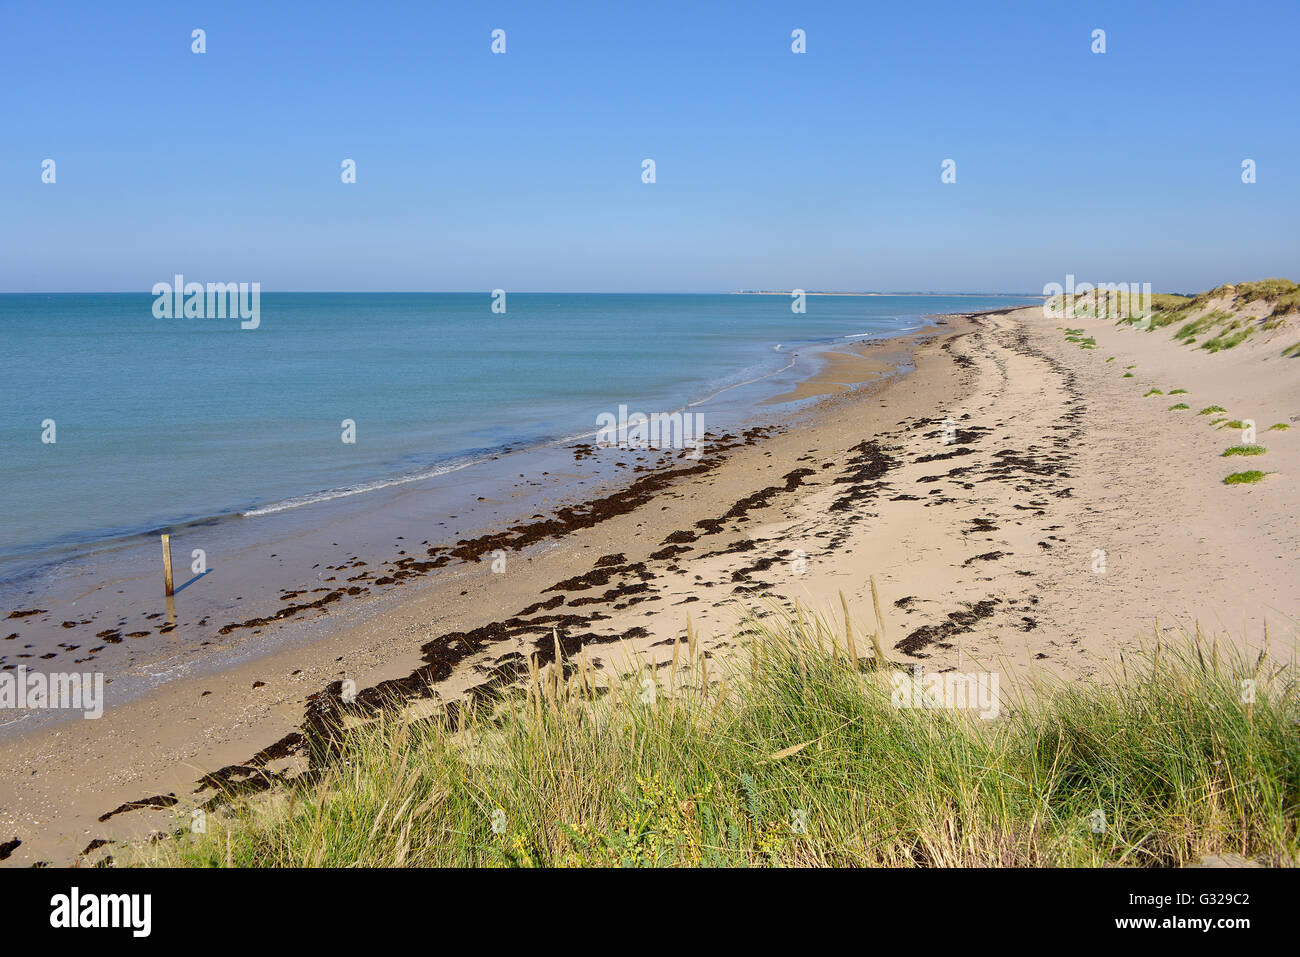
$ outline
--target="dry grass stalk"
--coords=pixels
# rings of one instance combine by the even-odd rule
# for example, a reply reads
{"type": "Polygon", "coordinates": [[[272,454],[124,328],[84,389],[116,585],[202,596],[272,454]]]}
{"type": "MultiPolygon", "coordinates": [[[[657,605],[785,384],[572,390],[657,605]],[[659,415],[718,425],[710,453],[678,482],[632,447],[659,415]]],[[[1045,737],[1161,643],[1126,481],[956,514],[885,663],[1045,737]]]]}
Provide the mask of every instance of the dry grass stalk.
{"type": "Polygon", "coordinates": [[[839,595],[841,602],[844,617],[845,629],[846,643],[849,659],[852,666],[856,668],[858,664],[858,658],[849,609],[848,603],[843,591],[839,590],[839,595]]]}
{"type": "Polygon", "coordinates": [[[885,637],[884,618],[880,605],[878,591],[872,575],[870,581],[877,628],[872,637],[873,646],[877,659],[877,665],[884,665],[888,660],[883,648],[885,637]]]}
{"type": "Polygon", "coordinates": [[[671,672],[670,675],[670,696],[675,694],[681,641],[680,636],[675,636],[673,644],[671,672]]]}

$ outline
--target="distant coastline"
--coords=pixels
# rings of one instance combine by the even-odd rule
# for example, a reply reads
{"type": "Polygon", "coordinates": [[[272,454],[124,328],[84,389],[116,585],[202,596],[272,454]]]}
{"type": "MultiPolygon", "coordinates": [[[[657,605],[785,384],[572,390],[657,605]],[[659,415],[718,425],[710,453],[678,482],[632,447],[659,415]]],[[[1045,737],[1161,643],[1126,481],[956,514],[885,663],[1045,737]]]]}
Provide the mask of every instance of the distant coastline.
{"type": "MultiPolygon", "coordinates": [[[[801,290],[806,296],[867,297],[923,297],[930,296],[1000,298],[1045,299],[1046,297],[1039,294],[1004,292],[926,292],[916,291],[902,292],[880,291],[831,291],[801,290]]],[[[790,296],[793,290],[733,290],[730,295],[771,295],[790,296]]]]}

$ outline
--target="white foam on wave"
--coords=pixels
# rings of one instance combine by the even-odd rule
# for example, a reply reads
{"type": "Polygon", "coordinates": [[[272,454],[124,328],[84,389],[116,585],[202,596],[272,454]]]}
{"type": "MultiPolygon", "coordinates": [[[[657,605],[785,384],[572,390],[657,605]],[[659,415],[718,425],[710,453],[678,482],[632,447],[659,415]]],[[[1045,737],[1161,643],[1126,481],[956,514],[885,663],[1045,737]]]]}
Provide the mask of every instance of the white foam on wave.
{"type": "MultiPolygon", "coordinates": [[[[441,466],[410,475],[313,493],[288,499],[271,505],[248,510],[241,513],[241,517],[257,517],[391,487],[434,478],[489,460],[496,456],[485,456],[441,466]]],[[[747,380],[727,385],[707,396],[687,404],[676,411],[681,412],[708,402],[731,390],[754,384],[785,372],[797,364],[798,358],[792,355],[787,364],[780,368],[747,380]]],[[[595,439],[600,433],[598,429],[562,437],[545,444],[556,446],[583,439],[595,439]]],[[[862,334],[844,336],[846,340],[882,335],[881,330],[862,334]]],[[[886,336],[897,335],[922,327],[918,325],[887,333],[886,336]]],[[[774,351],[780,351],[783,345],[777,344],[774,351]]]]}
{"type": "Polygon", "coordinates": [[[741,382],[728,385],[708,396],[688,404],[685,408],[691,408],[709,401],[730,390],[759,382],[783,372],[795,365],[797,360],[792,358],[786,365],[772,372],[741,382]]]}
{"type": "Polygon", "coordinates": [[[440,466],[413,474],[313,493],[292,498],[267,506],[251,509],[241,513],[241,517],[256,517],[361,494],[438,477],[490,460],[493,456],[486,456],[440,466]]]}
{"type": "Polygon", "coordinates": [[[877,337],[878,338],[892,338],[906,334],[924,328],[924,324],[915,324],[895,330],[890,330],[886,332],[878,331],[859,334],[851,334],[844,337],[846,339],[853,339],[877,337]]]}

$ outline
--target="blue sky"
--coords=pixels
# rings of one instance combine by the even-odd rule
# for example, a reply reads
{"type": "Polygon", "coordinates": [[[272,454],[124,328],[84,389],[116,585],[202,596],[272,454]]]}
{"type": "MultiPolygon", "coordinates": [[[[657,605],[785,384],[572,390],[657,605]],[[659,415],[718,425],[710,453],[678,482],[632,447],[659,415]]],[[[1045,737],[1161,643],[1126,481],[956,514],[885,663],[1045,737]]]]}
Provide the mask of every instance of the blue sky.
{"type": "Polygon", "coordinates": [[[0,0],[0,291],[147,290],[178,271],[197,281],[261,281],[264,290],[728,291],[736,288],[1035,291],[1072,273],[1086,281],[1151,281],[1157,291],[1185,291],[1277,274],[1300,280],[1299,2],[915,3],[23,3],[0,0]],[[507,30],[507,54],[490,53],[492,29],[507,30]],[[207,30],[207,53],[191,54],[191,30],[207,30]],[[1258,183],[1241,183],[1242,159],[1258,162],[1258,183]],[[357,161],[357,184],[340,182],[342,159],[357,161]],[[808,53],[791,53],[792,29],[806,30],[808,53]],[[57,183],[40,183],[43,159],[56,159],[57,183]],[[1094,28],[1106,30],[1107,53],[1089,52],[1094,28]],[[641,183],[641,161],[656,160],[657,183],[641,183]],[[940,183],[940,164],[955,159],[957,183],[940,183]]]}

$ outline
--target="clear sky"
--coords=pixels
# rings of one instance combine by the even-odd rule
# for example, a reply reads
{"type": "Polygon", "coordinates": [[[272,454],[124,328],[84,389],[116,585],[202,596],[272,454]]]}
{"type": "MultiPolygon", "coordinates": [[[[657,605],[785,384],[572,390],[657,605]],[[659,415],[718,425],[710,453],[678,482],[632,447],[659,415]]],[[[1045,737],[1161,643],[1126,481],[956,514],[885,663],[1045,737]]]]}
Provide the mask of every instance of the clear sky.
{"type": "Polygon", "coordinates": [[[1300,274],[1300,2],[1133,2],[540,3],[0,2],[0,291],[143,291],[179,272],[196,281],[261,281],[264,290],[719,291],[786,288],[1037,292],[1049,281],[1149,281],[1157,291],[1193,291],[1228,281],[1300,274]],[[490,32],[506,30],[507,54],[492,55],[490,32]],[[1244,158],[1257,161],[1257,183],[1240,182],[1244,158]],[[807,54],[791,53],[793,29],[806,30],[807,54]],[[192,29],[205,29],[207,53],[191,53],[192,29]],[[657,183],[641,183],[642,159],[655,159],[657,183]],[[357,183],[341,183],[342,160],[356,160],[357,183]],[[940,183],[943,160],[956,160],[957,183],[940,183]],[[56,183],[40,182],[44,159],[56,160],[56,183]],[[1096,28],[1106,30],[1106,54],[1090,52],[1096,28]]]}

